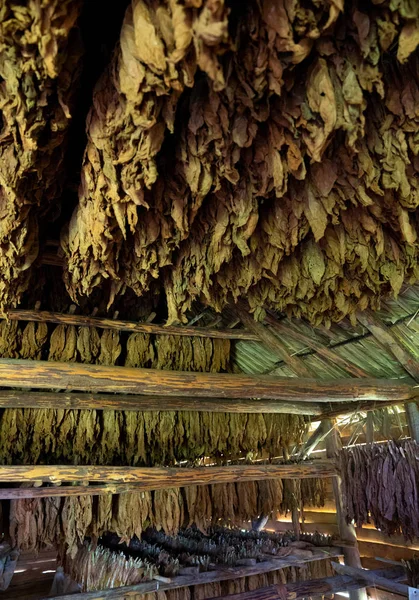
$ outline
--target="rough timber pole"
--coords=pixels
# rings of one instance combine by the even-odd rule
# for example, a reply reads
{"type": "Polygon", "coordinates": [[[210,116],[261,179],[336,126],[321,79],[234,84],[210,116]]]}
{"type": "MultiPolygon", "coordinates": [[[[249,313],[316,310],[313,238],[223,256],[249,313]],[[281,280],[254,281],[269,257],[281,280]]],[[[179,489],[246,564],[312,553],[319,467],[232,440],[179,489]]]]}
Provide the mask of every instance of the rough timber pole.
{"type": "MultiPolygon", "coordinates": [[[[334,477],[332,483],[336,506],[337,520],[339,532],[339,537],[343,540],[352,544],[352,547],[343,547],[344,558],[345,564],[350,567],[362,568],[360,556],[358,548],[356,534],[354,526],[346,522],[344,511],[340,477],[334,477]]],[[[326,441],[327,457],[334,459],[340,450],[341,445],[338,433],[336,429],[334,420],[326,419],[324,422],[324,428],[332,428],[331,433],[327,436],[326,441]]],[[[366,588],[363,588],[358,590],[350,591],[350,600],[367,600],[366,588]]]]}

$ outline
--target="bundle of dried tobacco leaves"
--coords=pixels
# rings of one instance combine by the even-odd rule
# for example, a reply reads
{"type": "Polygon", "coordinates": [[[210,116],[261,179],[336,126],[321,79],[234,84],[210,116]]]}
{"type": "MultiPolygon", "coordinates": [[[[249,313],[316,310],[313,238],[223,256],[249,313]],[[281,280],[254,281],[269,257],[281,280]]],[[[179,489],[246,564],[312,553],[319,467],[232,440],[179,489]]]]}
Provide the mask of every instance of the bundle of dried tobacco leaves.
{"type": "Polygon", "coordinates": [[[408,584],[410,587],[419,588],[419,558],[413,558],[409,560],[402,560],[403,565],[405,569],[407,576],[408,584]]]}
{"type": "MultiPolygon", "coordinates": [[[[108,531],[113,531],[127,543],[136,535],[139,539],[146,527],[153,526],[169,535],[174,535],[183,527],[195,526],[205,532],[211,524],[219,523],[240,526],[260,515],[275,516],[291,510],[295,503],[289,504],[289,495],[284,497],[283,488],[289,485],[289,480],[278,480],[171,488],[150,492],[126,493],[115,496],[90,496],[12,500],[10,510],[10,535],[14,546],[27,550],[37,550],[47,545],[52,545],[74,556],[86,537],[96,540],[108,531]]],[[[300,500],[300,506],[319,506],[324,504],[324,496],[303,496],[300,500]]]]}
{"type": "MultiPolygon", "coordinates": [[[[300,542],[294,542],[292,536],[263,533],[245,532],[217,527],[204,535],[196,529],[185,529],[175,536],[169,536],[151,529],[140,539],[135,539],[129,546],[122,544],[118,537],[111,534],[104,538],[96,549],[86,542],[78,551],[74,558],[64,557],[65,570],[71,575],[72,579],[81,583],[83,591],[99,590],[105,588],[131,584],[152,579],[156,575],[172,578],[184,574],[185,570],[195,569],[196,574],[211,571],[217,568],[238,566],[248,559],[262,563],[273,556],[278,557],[293,556],[297,558],[307,558],[312,554],[313,544],[307,542],[303,551],[300,542]]],[[[313,563],[297,569],[286,568],[272,576],[276,582],[284,583],[298,579],[302,580],[316,576],[330,576],[331,566],[329,560],[324,560],[315,568],[313,563]]],[[[203,597],[213,585],[221,594],[221,590],[229,591],[239,583],[242,590],[251,590],[263,585],[259,576],[234,581],[193,587],[193,597],[203,597]]],[[[173,597],[168,593],[167,598],[173,597]]]]}
{"type": "Polygon", "coordinates": [[[308,0],[252,0],[233,4],[229,13],[222,0],[179,1],[131,0],[114,58],[97,88],[87,124],[88,134],[78,206],[63,237],[67,285],[73,299],[90,293],[105,280],[113,282],[109,302],[127,287],[142,296],[156,277],[165,284],[170,322],[185,320],[185,313],[196,297],[217,309],[243,295],[258,316],[264,306],[306,317],[315,323],[338,320],[368,306],[376,307],[382,294],[398,293],[402,283],[419,277],[417,242],[418,171],[419,75],[419,3],[410,1],[308,0]]]}
{"type": "Polygon", "coordinates": [[[81,0],[29,0],[23,3],[18,0],[3,0],[0,9],[0,97],[1,121],[0,150],[0,193],[1,199],[0,242],[2,250],[0,254],[0,309],[16,304],[29,284],[30,267],[37,257],[39,243],[38,228],[41,220],[59,199],[63,182],[62,164],[66,147],[66,135],[70,119],[81,54],[81,44],[77,33],[76,24],[82,4],[81,0]]]}
{"type": "Polygon", "coordinates": [[[354,520],[359,527],[372,521],[376,528],[389,535],[402,533],[408,540],[419,536],[419,521],[417,508],[419,501],[419,446],[416,442],[409,440],[401,442],[391,441],[387,443],[356,446],[340,451],[340,462],[345,508],[348,522],[354,520]]]}

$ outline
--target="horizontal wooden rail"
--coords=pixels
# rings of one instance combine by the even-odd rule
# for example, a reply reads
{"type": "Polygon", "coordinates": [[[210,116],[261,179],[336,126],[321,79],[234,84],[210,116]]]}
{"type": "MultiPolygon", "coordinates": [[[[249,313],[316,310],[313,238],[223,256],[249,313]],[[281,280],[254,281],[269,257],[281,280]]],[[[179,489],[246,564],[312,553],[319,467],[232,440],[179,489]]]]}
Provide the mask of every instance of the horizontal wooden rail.
{"type": "MultiPolygon", "coordinates": [[[[121,410],[128,411],[156,411],[167,410],[224,413],[262,413],[295,414],[317,416],[321,419],[362,411],[366,412],[396,404],[396,400],[386,401],[342,402],[325,404],[321,402],[304,402],[269,399],[231,398],[227,400],[222,398],[206,398],[179,396],[158,396],[127,394],[95,394],[80,392],[59,392],[37,391],[0,390],[0,408],[65,409],[121,410]]],[[[408,401],[414,403],[416,399],[408,401]]]]}
{"type": "Polygon", "coordinates": [[[287,584],[277,584],[245,592],[214,597],[209,600],[240,600],[300,600],[304,598],[317,597],[328,597],[342,591],[350,591],[359,589],[365,586],[364,581],[345,575],[305,581],[292,582],[287,584]]]}
{"type": "MultiPolygon", "coordinates": [[[[297,600],[308,597],[327,596],[340,592],[356,590],[365,587],[366,580],[360,576],[340,575],[333,577],[303,581],[292,582],[284,585],[282,584],[273,585],[251,591],[221,596],[217,596],[218,600],[297,600]]],[[[374,577],[385,577],[386,580],[397,581],[404,575],[402,567],[394,569],[372,571],[374,577]]]]}
{"type": "Polygon", "coordinates": [[[369,379],[345,379],[326,381],[313,379],[276,377],[260,375],[199,373],[83,364],[14,359],[0,359],[0,380],[2,387],[75,390],[92,392],[115,392],[163,396],[207,397],[224,398],[252,398],[271,399],[298,402],[367,401],[386,401],[392,399],[400,403],[419,396],[419,389],[401,380],[369,379]]]}
{"type": "Polygon", "coordinates": [[[167,326],[150,323],[142,323],[113,319],[60,313],[48,311],[16,309],[8,310],[4,318],[11,320],[18,320],[36,322],[41,322],[80,326],[96,327],[98,328],[140,333],[157,334],[224,339],[258,340],[258,336],[253,333],[242,329],[224,329],[206,328],[190,326],[167,326]]]}
{"type": "Polygon", "coordinates": [[[290,567],[299,567],[309,563],[340,555],[339,551],[334,548],[315,549],[312,557],[304,559],[292,557],[264,561],[252,566],[242,567],[222,568],[197,575],[179,576],[175,577],[169,582],[153,581],[130,586],[78,594],[70,594],[42,600],[119,600],[131,598],[135,599],[141,594],[146,594],[151,592],[162,591],[229,580],[257,575],[290,567]]]}
{"type": "Polygon", "coordinates": [[[199,398],[180,396],[148,396],[129,394],[92,394],[80,392],[54,392],[32,391],[2,390],[0,394],[0,408],[78,409],[150,411],[173,410],[179,411],[237,413],[273,413],[311,415],[316,416],[323,414],[324,405],[320,403],[281,401],[269,399],[246,399],[234,398],[226,400],[221,398],[199,398]]]}
{"type": "Polygon", "coordinates": [[[89,466],[12,465],[0,465],[0,482],[23,482],[27,481],[60,482],[78,482],[82,481],[124,483],[137,483],[138,491],[160,489],[166,487],[181,487],[189,485],[200,485],[260,480],[278,478],[289,478],[296,479],[305,478],[330,477],[336,475],[337,471],[333,462],[329,460],[321,460],[296,464],[266,465],[235,465],[208,467],[183,468],[175,467],[131,467],[89,466]]]}

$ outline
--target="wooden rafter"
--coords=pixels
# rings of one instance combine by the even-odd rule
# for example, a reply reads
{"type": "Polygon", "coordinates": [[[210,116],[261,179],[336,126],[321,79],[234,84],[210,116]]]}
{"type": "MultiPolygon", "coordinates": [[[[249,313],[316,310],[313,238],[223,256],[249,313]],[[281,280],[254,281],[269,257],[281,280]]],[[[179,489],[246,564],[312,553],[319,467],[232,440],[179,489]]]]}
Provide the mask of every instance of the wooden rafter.
{"type": "Polygon", "coordinates": [[[14,359],[0,359],[0,380],[3,387],[34,389],[43,389],[84,390],[90,393],[105,393],[116,392],[160,396],[211,397],[220,398],[249,398],[272,399],[296,402],[305,402],[386,401],[391,400],[403,402],[419,397],[419,389],[401,380],[365,379],[345,379],[325,381],[310,379],[237,374],[198,373],[84,364],[14,359]]]}
{"type": "Polygon", "coordinates": [[[283,336],[292,338],[302,343],[318,354],[329,362],[337,365],[350,375],[357,377],[368,377],[368,372],[342,357],[332,350],[314,339],[286,325],[268,314],[266,317],[265,322],[273,328],[278,333],[283,336]]]}
{"type": "Polygon", "coordinates": [[[0,465],[0,482],[21,482],[38,481],[54,483],[59,482],[82,482],[86,481],[112,483],[134,483],[138,485],[137,491],[161,489],[167,487],[183,487],[189,485],[203,485],[219,483],[226,483],[281,478],[326,478],[336,475],[337,471],[334,461],[324,460],[289,464],[267,465],[259,464],[185,468],[181,467],[133,467],[93,466],[37,465],[0,465]]]}
{"type": "MultiPolygon", "coordinates": [[[[357,315],[359,321],[373,336],[377,342],[383,349],[391,354],[414,380],[419,383],[419,362],[415,356],[401,344],[394,334],[379,317],[370,311],[366,311],[357,315]]],[[[412,438],[419,442],[419,408],[415,405],[408,405],[406,408],[412,438]]]]}
{"type": "Polygon", "coordinates": [[[139,323],[121,320],[70,314],[66,314],[48,311],[16,309],[8,310],[4,318],[11,320],[18,320],[34,322],[40,322],[80,326],[85,326],[124,331],[135,333],[158,334],[197,337],[202,337],[218,339],[258,340],[256,335],[248,331],[240,329],[221,329],[184,326],[167,326],[150,323],[139,323]]]}
{"type": "Polygon", "coordinates": [[[392,331],[380,318],[370,311],[366,311],[356,315],[359,321],[372,335],[383,349],[391,354],[410,375],[417,381],[419,381],[419,363],[413,355],[401,345],[392,331]]]}
{"type": "Polygon", "coordinates": [[[278,338],[264,325],[254,320],[253,316],[248,313],[242,305],[239,305],[236,310],[238,316],[245,327],[254,334],[255,334],[261,343],[268,348],[278,357],[291,368],[294,373],[300,377],[311,377],[312,374],[303,361],[299,357],[291,355],[282,341],[278,338]]]}

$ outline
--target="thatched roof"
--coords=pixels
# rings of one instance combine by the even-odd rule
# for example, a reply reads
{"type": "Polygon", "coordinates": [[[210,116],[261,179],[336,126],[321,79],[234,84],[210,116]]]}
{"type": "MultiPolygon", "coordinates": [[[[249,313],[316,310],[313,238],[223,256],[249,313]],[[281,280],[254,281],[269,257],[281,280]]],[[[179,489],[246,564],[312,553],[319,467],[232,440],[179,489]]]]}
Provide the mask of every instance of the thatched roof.
{"type": "MultiPolygon", "coordinates": [[[[322,346],[332,350],[333,354],[364,370],[367,376],[382,378],[409,378],[408,374],[398,360],[376,340],[372,334],[360,323],[354,325],[346,318],[338,324],[332,324],[330,329],[313,326],[303,319],[293,319],[280,315],[276,317],[287,329],[290,335],[282,336],[271,327],[271,332],[279,337],[290,354],[299,357],[316,378],[324,379],[339,378],[350,376],[343,368],[331,360],[327,360],[315,350],[292,336],[294,332],[306,336],[322,346]]],[[[405,287],[397,299],[388,298],[383,301],[380,310],[376,314],[391,330],[397,341],[415,358],[419,358],[419,286],[405,287]]],[[[234,346],[233,359],[238,369],[250,373],[272,374],[289,377],[296,377],[295,372],[262,343],[238,339],[234,346]]],[[[226,323],[232,315],[226,312],[226,323]]]]}

